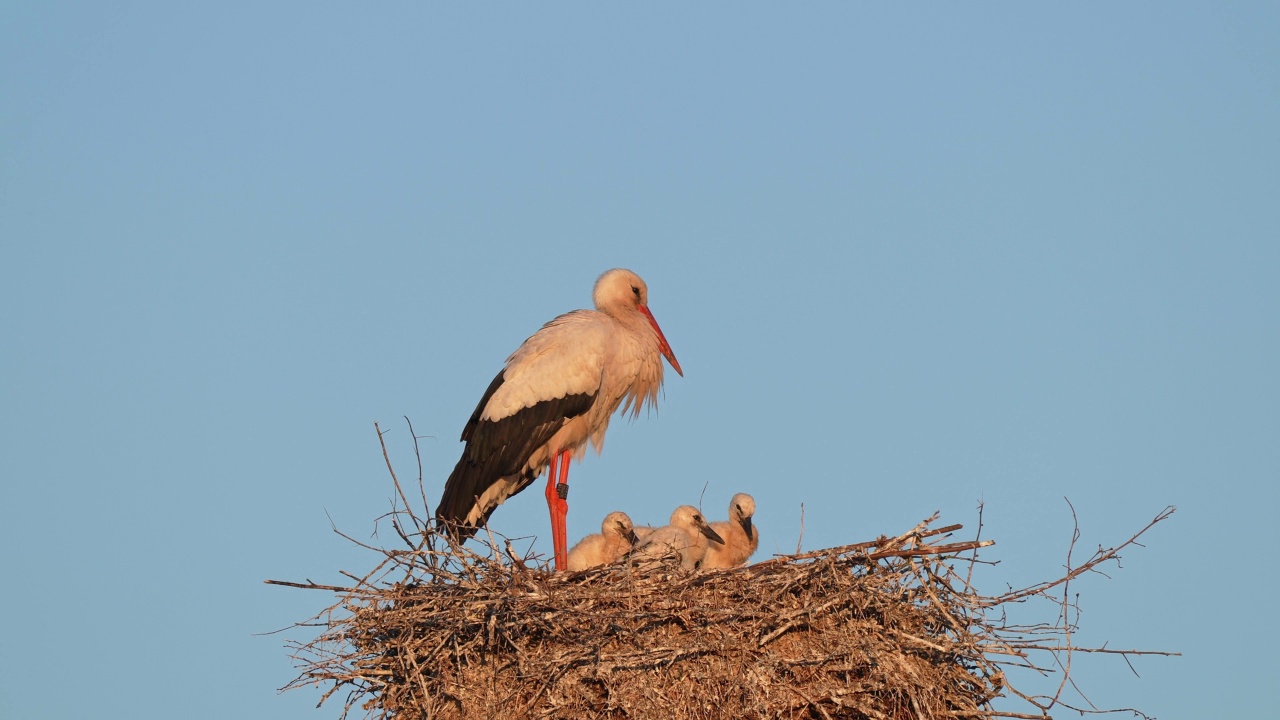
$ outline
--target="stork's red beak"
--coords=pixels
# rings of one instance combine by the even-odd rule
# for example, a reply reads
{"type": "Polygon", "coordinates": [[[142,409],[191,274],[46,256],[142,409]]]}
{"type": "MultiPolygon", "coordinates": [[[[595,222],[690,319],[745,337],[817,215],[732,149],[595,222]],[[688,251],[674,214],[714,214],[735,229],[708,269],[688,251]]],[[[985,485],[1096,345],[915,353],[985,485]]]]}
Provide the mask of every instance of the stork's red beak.
{"type": "Polygon", "coordinates": [[[649,309],[644,305],[639,305],[638,308],[640,312],[644,314],[652,326],[660,342],[660,350],[673,369],[682,377],[683,373],[681,368],[662,331],[649,309]]]}

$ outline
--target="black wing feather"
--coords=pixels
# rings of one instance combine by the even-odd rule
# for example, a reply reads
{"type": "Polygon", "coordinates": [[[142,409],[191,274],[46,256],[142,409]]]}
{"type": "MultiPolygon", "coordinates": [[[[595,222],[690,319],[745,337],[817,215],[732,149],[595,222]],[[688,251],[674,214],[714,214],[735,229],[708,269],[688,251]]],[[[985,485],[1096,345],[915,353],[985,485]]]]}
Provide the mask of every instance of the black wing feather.
{"type": "MultiPolygon", "coordinates": [[[[436,511],[437,523],[454,531],[459,541],[471,537],[479,527],[462,522],[475,506],[477,497],[501,479],[515,480],[518,486],[512,494],[520,492],[537,477],[525,467],[533,452],[550,440],[567,420],[587,412],[595,400],[595,394],[577,394],[540,402],[498,421],[480,420],[484,408],[503,381],[504,370],[494,378],[462,431],[461,439],[466,443],[462,455],[448,479],[436,511]]],[[[480,524],[486,523],[496,506],[485,513],[480,524]]]]}

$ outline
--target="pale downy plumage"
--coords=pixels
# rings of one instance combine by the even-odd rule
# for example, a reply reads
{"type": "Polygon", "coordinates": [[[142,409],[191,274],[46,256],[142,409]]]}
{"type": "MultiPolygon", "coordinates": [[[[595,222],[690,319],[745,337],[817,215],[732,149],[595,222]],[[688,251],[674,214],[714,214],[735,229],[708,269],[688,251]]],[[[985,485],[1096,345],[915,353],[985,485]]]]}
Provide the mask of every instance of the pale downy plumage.
{"type": "Polygon", "coordinates": [[[461,433],[465,448],[447,482],[436,512],[439,524],[460,539],[470,538],[504,500],[524,489],[548,467],[547,501],[551,513],[556,566],[559,570],[567,560],[565,528],[568,465],[571,457],[580,459],[589,441],[599,452],[611,417],[618,408],[637,416],[643,406],[655,404],[663,379],[663,357],[679,374],[683,373],[648,306],[647,285],[632,271],[614,268],[601,275],[593,289],[594,310],[576,310],[557,317],[529,338],[509,357],[504,368],[493,380],[461,433]]]}
{"type": "Polygon", "coordinates": [[[744,493],[738,493],[732,499],[729,506],[729,520],[725,522],[713,522],[710,527],[725,539],[723,544],[712,543],[702,563],[702,568],[728,568],[743,565],[758,548],[759,534],[752,521],[755,510],[755,504],[752,496],[744,493]]]}
{"type": "Polygon", "coordinates": [[[601,525],[601,533],[588,535],[580,540],[568,553],[567,570],[576,571],[617,562],[633,549],[636,539],[632,522],[628,515],[620,511],[614,511],[607,515],[601,525]]]}
{"type": "Polygon", "coordinates": [[[700,512],[694,506],[684,505],[675,509],[670,518],[669,525],[654,529],[638,542],[632,554],[633,559],[642,561],[653,560],[671,554],[679,555],[681,567],[685,570],[693,570],[700,566],[709,544],[724,543],[723,539],[708,525],[700,512]]]}

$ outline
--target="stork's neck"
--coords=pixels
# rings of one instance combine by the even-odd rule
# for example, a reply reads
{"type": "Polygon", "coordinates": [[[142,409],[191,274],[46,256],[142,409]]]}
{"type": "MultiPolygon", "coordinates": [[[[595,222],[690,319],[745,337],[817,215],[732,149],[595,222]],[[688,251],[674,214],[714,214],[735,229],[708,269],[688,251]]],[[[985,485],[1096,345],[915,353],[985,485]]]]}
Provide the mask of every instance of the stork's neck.
{"type": "Polygon", "coordinates": [[[621,305],[611,304],[598,308],[598,310],[627,327],[630,331],[637,332],[644,331],[648,334],[653,334],[648,320],[634,305],[626,304],[621,305]]]}

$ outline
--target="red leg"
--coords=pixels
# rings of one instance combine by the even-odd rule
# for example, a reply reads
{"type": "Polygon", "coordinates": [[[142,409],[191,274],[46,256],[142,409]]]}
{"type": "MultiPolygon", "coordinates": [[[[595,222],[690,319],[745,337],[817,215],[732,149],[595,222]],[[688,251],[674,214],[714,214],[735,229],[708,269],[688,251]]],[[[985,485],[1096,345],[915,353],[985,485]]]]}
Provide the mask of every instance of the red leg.
{"type": "Polygon", "coordinates": [[[559,505],[560,501],[556,487],[557,473],[557,465],[560,458],[560,453],[553,453],[549,458],[548,477],[545,495],[547,501],[551,523],[555,569],[558,571],[564,568],[565,558],[561,557],[559,539],[564,532],[561,516],[559,512],[559,505]]]}
{"type": "Polygon", "coordinates": [[[567,517],[568,507],[567,502],[568,486],[567,482],[571,451],[565,450],[554,454],[549,458],[548,479],[545,493],[551,518],[554,559],[557,572],[567,567],[567,517]]]}
{"type": "Polygon", "coordinates": [[[570,450],[565,450],[560,453],[559,483],[556,487],[556,510],[558,514],[558,524],[559,536],[555,538],[556,550],[557,569],[567,566],[567,519],[568,505],[567,501],[568,489],[568,475],[571,458],[570,450]]]}

